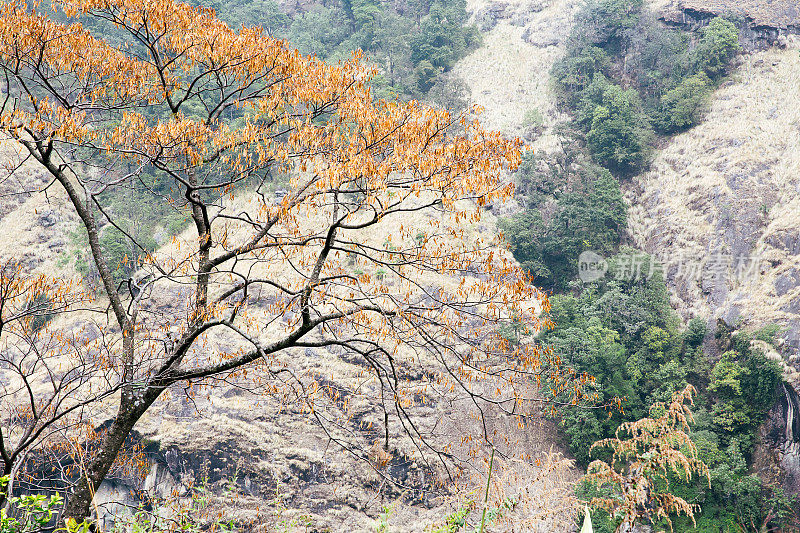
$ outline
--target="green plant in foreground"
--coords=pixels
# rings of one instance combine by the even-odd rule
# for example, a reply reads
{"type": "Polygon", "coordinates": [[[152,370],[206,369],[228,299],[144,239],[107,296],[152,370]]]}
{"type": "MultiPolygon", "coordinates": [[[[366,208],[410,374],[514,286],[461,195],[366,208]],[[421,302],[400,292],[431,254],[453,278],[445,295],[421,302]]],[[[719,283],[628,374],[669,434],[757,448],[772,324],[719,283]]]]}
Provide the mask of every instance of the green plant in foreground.
{"type": "MultiPolygon", "coordinates": [[[[8,497],[8,507],[0,510],[0,533],[24,533],[41,531],[51,522],[63,504],[63,498],[58,494],[49,496],[39,494],[35,495],[24,495],[17,497],[8,497]],[[9,516],[7,508],[12,508],[17,510],[17,516],[9,516]]],[[[71,533],[89,533],[89,523],[85,521],[79,523],[71,518],[67,520],[66,527],[56,530],[71,533]]],[[[6,496],[5,489],[11,479],[7,476],[1,476],[0,481],[0,496],[6,496]]]]}
{"type": "Polygon", "coordinates": [[[390,518],[394,511],[397,502],[384,506],[383,509],[378,518],[378,522],[376,526],[376,533],[389,533],[389,528],[388,530],[389,524],[388,523],[390,518]]]}

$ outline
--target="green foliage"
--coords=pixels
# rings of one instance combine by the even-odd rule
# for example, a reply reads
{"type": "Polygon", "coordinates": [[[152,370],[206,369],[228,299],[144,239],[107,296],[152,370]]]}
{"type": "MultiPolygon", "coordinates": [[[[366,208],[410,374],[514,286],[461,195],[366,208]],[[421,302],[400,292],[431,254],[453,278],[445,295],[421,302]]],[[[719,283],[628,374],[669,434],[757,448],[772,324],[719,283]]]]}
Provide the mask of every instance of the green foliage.
{"type": "MultiPolygon", "coordinates": [[[[692,72],[689,33],[667,27],[657,20],[656,16],[645,8],[640,14],[636,27],[627,34],[626,55],[622,65],[624,79],[630,80],[626,85],[636,88],[645,103],[648,112],[655,111],[653,105],[657,104],[658,98],[692,72]]],[[[615,65],[619,69],[618,56],[615,56],[615,65]]]]}
{"type": "MultiPolygon", "coordinates": [[[[13,512],[10,516],[4,506],[0,511],[0,533],[30,533],[42,531],[49,525],[64,503],[62,497],[57,494],[49,496],[38,494],[33,495],[28,494],[16,497],[9,497],[7,501],[13,512]]],[[[74,519],[70,519],[63,531],[70,533],[89,533],[89,524],[85,522],[77,523],[74,519]]],[[[4,491],[11,479],[7,476],[1,476],[0,481],[0,496],[7,496],[4,491]]]]}
{"type": "Polygon", "coordinates": [[[340,4],[315,4],[308,11],[300,13],[276,32],[305,53],[313,53],[327,61],[346,58],[356,49],[363,49],[371,61],[380,66],[379,76],[373,81],[378,97],[419,97],[428,92],[442,75],[451,69],[455,62],[480,42],[480,35],[475,26],[468,26],[465,0],[438,0],[431,2],[408,2],[402,5],[382,2],[378,0],[347,0],[340,4]]]}
{"type": "Polygon", "coordinates": [[[544,118],[541,112],[536,108],[528,110],[524,115],[523,120],[523,126],[527,128],[532,128],[536,129],[541,127],[544,122],[544,118]]]}
{"type": "Polygon", "coordinates": [[[626,36],[626,32],[636,26],[643,4],[643,0],[597,0],[587,2],[576,18],[575,26],[581,28],[581,32],[573,31],[572,38],[580,43],[587,43],[600,46],[618,51],[626,36]]]}
{"type": "MultiPolygon", "coordinates": [[[[618,182],[607,170],[590,164],[574,170],[570,163],[554,163],[545,156],[528,152],[517,175],[518,190],[525,196],[526,209],[510,218],[501,220],[499,225],[510,245],[515,257],[535,278],[535,283],[542,287],[563,290],[577,277],[578,257],[584,250],[590,249],[602,254],[609,254],[613,252],[626,225],[626,207],[618,182]]],[[[559,158],[574,158],[572,154],[562,154],[559,158]]]]}
{"type": "MultiPolygon", "coordinates": [[[[121,219],[125,233],[116,227],[109,225],[101,231],[99,242],[104,256],[112,273],[115,284],[122,290],[122,283],[131,278],[140,265],[140,261],[144,254],[156,250],[157,244],[152,234],[145,234],[135,231],[121,219]],[[128,236],[139,233],[137,241],[139,245],[145,246],[144,251],[128,236]]],[[[72,251],[66,261],[73,260],[76,268],[83,276],[90,286],[99,283],[99,276],[89,255],[87,237],[83,228],[78,226],[70,235],[72,251]]]]}
{"type": "Polygon", "coordinates": [[[480,34],[475,26],[467,25],[466,0],[410,0],[403,2],[388,2],[380,0],[343,0],[339,2],[317,1],[301,5],[284,5],[271,0],[191,0],[195,3],[214,8],[220,18],[233,27],[256,25],[263,27],[270,35],[288,40],[290,44],[306,54],[314,54],[323,59],[334,61],[347,58],[357,49],[363,50],[370,61],[380,68],[378,75],[373,81],[376,96],[383,98],[419,98],[425,95],[442,75],[451,69],[454,63],[480,42],[480,34]]]}
{"type": "Polygon", "coordinates": [[[395,503],[388,505],[384,506],[382,511],[379,516],[375,531],[377,533],[389,533],[389,521],[391,516],[394,512],[395,503]]]}
{"type": "MultiPolygon", "coordinates": [[[[579,148],[523,163],[518,178],[518,191],[527,211],[502,223],[516,258],[547,288],[572,292],[551,297],[551,315],[557,327],[540,337],[577,371],[594,375],[599,403],[621,397],[623,411],[565,409],[560,415],[565,440],[579,462],[588,463],[590,443],[610,437],[621,422],[641,419],[650,403],[666,400],[689,382],[700,391],[695,410],[697,424],[691,435],[703,461],[710,465],[711,488],[670,478],[675,494],[704,509],[697,519],[697,531],[755,531],[760,524],[775,527],[789,516],[785,498],[774,497],[756,476],[748,474],[748,462],[757,428],[774,402],[781,370],[750,346],[754,338],[773,344],[777,330],[771,327],[752,334],[718,329],[716,343],[725,356],[715,361],[702,352],[707,324],[696,318],[681,332],[659,269],[645,255],[626,248],[609,260],[609,270],[601,280],[585,286],[574,282],[574,261],[582,250],[593,249],[609,256],[620,240],[600,224],[602,238],[592,241],[567,207],[588,180],[575,177],[595,174],[579,148]],[[639,255],[635,267],[630,257],[639,255]]],[[[551,71],[559,103],[573,113],[575,128],[585,135],[586,147],[595,161],[624,176],[644,169],[655,138],[654,129],[667,135],[697,125],[709,103],[711,94],[739,49],[737,27],[719,17],[694,36],[665,27],[637,0],[589,0],[578,14],[563,57],[551,71]]],[[[601,513],[592,514],[596,531],[613,531],[615,524],[601,513]]],[[[691,520],[675,519],[675,531],[694,530],[691,520]]],[[[568,136],[566,144],[581,145],[568,136]]]]}
{"type": "Polygon", "coordinates": [[[445,518],[445,523],[441,526],[432,530],[432,533],[457,533],[462,530],[466,526],[466,522],[471,510],[468,506],[462,506],[456,511],[445,518]]]}
{"type": "MultiPolygon", "coordinates": [[[[470,522],[470,518],[477,506],[475,500],[469,499],[461,504],[457,510],[443,518],[443,523],[430,529],[430,533],[464,533],[468,531],[471,533],[480,533],[482,528],[478,525],[468,529],[470,522]]],[[[489,525],[496,522],[500,519],[508,512],[517,507],[519,501],[514,497],[507,497],[502,500],[497,507],[490,507],[486,508],[485,519],[485,525],[489,525]]]]}
{"type": "Polygon", "coordinates": [[[203,0],[202,5],[215,9],[217,16],[233,28],[252,26],[260,26],[271,35],[275,35],[290,24],[290,19],[281,9],[280,5],[273,0],[203,0]]]}
{"type": "Polygon", "coordinates": [[[293,46],[297,47],[303,53],[312,53],[324,59],[332,56],[351,34],[346,14],[341,11],[322,6],[315,6],[310,10],[296,16],[292,21],[288,30],[283,30],[293,46]]]}
{"type": "MultiPolygon", "coordinates": [[[[620,423],[639,419],[647,414],[646,406],[666,399],[689,383],[699,390],[694,411],[696,424],[690,436],[698,449],[699,458],[710,467],[711,485],[688,483],[673,474],[668,481],[674,494],[693,504],[702,505],[703,512],[697,516],[697,531],[752,531],[750,524],[768,523],[774,526],[797,518],[786,508],[786,500],[771,496],[772,490],[750,473],[748,465],[757,429],[776,400],[781,378],[781,367],[751,347],[753,338],[773,339],[777,328],[766,328],[753,333],[743,330],[732,333],[724,328],[718,328],[716,343],[726,351],[718,360],[710,361],[701,351],[707,324],[701,319],[692,319],[683,332],[670,304],[670,298],[660,270],[646,255],[629,248],[622,248],[619,254],[610,258],[608,273],[592,284],[571,284],[572,293],[551,296],[551,316],[557,327],[540,333],[540,340],[579,373],[588,373],[596,378],[597,403],[608,403],[615,397],[623,399],[622,410],[567,408],[560,413],[560,424],[566,442],[576,459],[583,464],[589,463],[589,444],[613,435],[620,423]]],[[[596,531],[613,531],[615,524],[601,513],[592,513],[596,531]]],[[[674,519],[676,532],[694,530],[691,520],[674,519]]],[[[577,490],[583,496],[603,496],[583,487],[577,490]]]]}
{"type": "Polygon", "coordinates": [[[463,24],[466,19],[466,5],[465,0],[456,0],[449,4],[439,1],[433,3],[427,16],[423,18],[420,24],[419,32],[410,39],[411,51],[411,61],[417,65],[422,61],[429,61],[436,69],[449,70],[458,58],[474,45],[479,44],[479,35],[474,28],[463,29],[463,24]]]}
{"type": "Polygon", "coordinates": [[[781,330],[780,325],[776,324],[769,324],[755,331],[753,335],[753,339],[759,340],[765,342],[774,346],[776,343],[776,339],[778,334],[781,330]]]}
{"type": "Polygon", "coordinates": [[[738,40],[738,30],[733,23],[720,17],[715,17],[702,31],[702,36],[695,50],[695,59],[698,69],[704,71],[710,78],[717,78],[725,74],[731,60],[741,49],[738,40]]]}
{"type": "Polygon", "coordinates": [[[422,60],[416,67],[414,71],[414,77],[416,88],[421,92],[426,92],[433,86],[438,75],[438,72],[431,62],[427,60],[422,60]]]}
{"type": "MultiPolygon", "coordinates": [[[[609,259],[609,270],[604,279],[582,289],[578,295],[560,295],[551,297],[551,316],[557,328],[542,335],[542,340],[549,345],[577,371],[596,376],[600,403],[610,402],[614,397],[624,398],[624,413],[617,410],[565,410],[562,414],[562,425],[572,452],[581,463],[588,463],[589,445],[597,440],[610,437],[621,422],[639,419],[647,415],[647,405],[670,398],[672,393],[685,385],[687,351],[684,347],[676,318],[669,307],[669,296],[659,272],[655,271],[652,276],[641,275],[634,279],[627,279],[623,264],[633,251],[624,248],[620,254],[609,259]]],[[[644,274],[649,271],[649,258],[642,257],[644,274]]]]}
{"type": "Polygon", "coordinates": [[[509,320],[501,322],[499,329],[499,335],[511,344],[516,345],[520,344],[522,338],[531,334],[531,333],[527,325],[518,317],[514,316],[509,320]]]}
{"type": "Polygon", "coordinates": [[[691,127],[699,121],[717,81],[726,71],[732,59],[740,49],[736,26],[722,18],[714,18],[694,41],[678,31],[664,26],[639,0],[589,0],[579,12],[568,41],[566,55],[555,63],[551,72],[560,103],[573,112],[586,137],[587,144],[597,162],[624,175],[641,170],[647,164],[647,157],[655,140],[653,126],[661,133],[672,133],[691,127]]]}
{"type": "Polygon", "coordinates": [[[580,117],[588,125],[587,144],[597,161],[611,169],[624,173],[628,173],[639,170],[646,164],[651,148],[653,133],[648,118],[644,112],[638,94],[632,89],[625,90],[618,85],[609,82],[602,74],[598,74],[583,94],[580,117]]]}
{"type": "Polygon", "coordinates": [[[684,79],[678,86],[662,95],[660,99],[660,112],[658,118],[658,125],[660,130],[667,133],[679,131],[693,126],[697,123],[708,106],[708,103],[713,86],[711,81],[705,73],[699,73],[684,79]]]}
{"type": "Polygon", "coordinates": [[[562,59],[554,64],[551,74],[554,80],[560,100],[572,108],[579,102],[583,91],[592,81],[597,73],[606,72],[610,67],[610,59],[605,50],[594,46],[589,46],[572,50],[562,59]]]}
{"type": "Polygon", "coordinates": [[[28,310],[33,313],[30,325],[31,329],[34,333],[40,331],[55,317],[55,313],[53,310],[53,303],[47,294],[39,293],[34,295],[34,296],[29,303],[28,310]]]}
{"type": "Polygon", "coordinates": [[[689,321],[685,335],[685,342],[692,347],[698,347],[702,343],[707,331],[706,322],[699,318],[694,318],[689,321]]]}

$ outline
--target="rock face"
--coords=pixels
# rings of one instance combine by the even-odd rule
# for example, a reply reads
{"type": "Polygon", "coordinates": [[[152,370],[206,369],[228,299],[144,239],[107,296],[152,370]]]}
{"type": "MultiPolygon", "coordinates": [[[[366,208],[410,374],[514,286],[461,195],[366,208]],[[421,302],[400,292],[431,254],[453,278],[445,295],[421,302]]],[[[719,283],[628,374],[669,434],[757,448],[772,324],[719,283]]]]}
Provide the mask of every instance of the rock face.
{"type": "Polygon", "coordinates": [[[658,0],[653,2],[653,6],[665,22],[682,26],[696,27],[704,25],[715,16],[732,16],[740,19],[740,37],[747,50],[762,50],[775,45],[785,46],[785,40],[781,39],[787,34],[800,33],[800,5],[794,0],[658,0]]]}
{"type": "Polygon", "coordinates": [[[769,413],[767,419],[760,429],[754,460],[757,473],[764,478],[774,482],[779,483],[791,492],[797,493],[800,482],[800,417],[798,413],[800,409],[800,397],[794,388],[784,384],[779,392],[779,400],[769,413]]]}
{"type": "Polygon", "coordinates": [[[788,383],[783,406],[775,406],[771,446],[776,451],[786,472],[787,487],[800,493],[800,480],[793,472],[800,470],[797,431],[786,432],[800,421],[790,398],[796,399],[800,384],[800,247],[800,83],[800,43],[795,36],[788,37],[785,48],[774,48],[745,55],[736,72],[716,91],[710,111],[701,125],[674,137],[656,156],[649,171],[633,179],[626,189],[631,237],[637,245],[662,261],[675,308],[686,317],[704,317],[714,324],[720,318],[730,325],[756,328],[769,324],[781,325],[781,351],[788,383]]]}

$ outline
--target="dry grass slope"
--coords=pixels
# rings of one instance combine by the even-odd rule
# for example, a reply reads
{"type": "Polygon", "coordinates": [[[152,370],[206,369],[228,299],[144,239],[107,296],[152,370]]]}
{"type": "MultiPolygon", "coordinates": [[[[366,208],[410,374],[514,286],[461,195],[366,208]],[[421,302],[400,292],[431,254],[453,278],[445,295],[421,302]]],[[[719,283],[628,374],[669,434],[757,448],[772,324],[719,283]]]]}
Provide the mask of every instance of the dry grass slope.
{"type": "Polygon", "coordinates": [[[687,316],[713,316],[754,326],[777,322],[789,327],[789,339],[800,339],[800,53],[800,44],[795,39],[786,50],[773,49],[746,56],[741,66],[715,94],[710,112],[701,125],[675,137],[657,156],[650,171],[636,178],[626,191],[630,206],[630,229],[636,244],[673,264],[667,272],[677,308],[687,316]],[[729,265],[714,264],[720,258],[729,265]]]}
{"type": "MultiPolygon", "coordinates": [[[[525,114],[535,109],[541,113],[546,127],[563,118],[558,114],[551,88],[549,71],[555,61],[563,52],[563,40],[569,32],[572,18],[581,2],[577,0],[514,0],[503,2],[488,0],[469,0],[468,7],[474,18],[492,10],[497,10],[496,25],[484,35],[483,46],[459,62],[453,72],[463,79],[470,89],[472,102],[486,109],[481,120],[487,127],[515,135],[523,135],[525,114]]],[[[554,137],[546,132],[534,142],[534,148],[546,149],[555,142],[554,137]]]]}

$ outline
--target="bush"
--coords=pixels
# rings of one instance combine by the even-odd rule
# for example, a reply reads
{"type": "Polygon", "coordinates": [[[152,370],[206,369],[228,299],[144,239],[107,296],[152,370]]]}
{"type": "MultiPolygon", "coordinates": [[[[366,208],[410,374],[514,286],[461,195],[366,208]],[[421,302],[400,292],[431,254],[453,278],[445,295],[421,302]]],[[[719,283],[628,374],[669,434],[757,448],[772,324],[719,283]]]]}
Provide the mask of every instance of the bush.
{"type": "Polygon", "coordinates": [[[623,77],[631,81],[631,85],[636,87],[645,102],[653,99],[653,103],[657,103],[660,96],[668,90],[675,87],[679,81],[691,74],[691,58],[689,52],[689,38],[686,32],[665,27],[651,12],[643,10],[638,24],[630,33],[630,37],[622,66],[623,77]]]}
{"type": "Polygon", "coordinates": [[[480,41],[480,35],[474,27],[463,27],[463,23],[466,19],[465,0],[459,0],[448,5],[437,1],[432,4],[428,15],[422,19],[418,33],[410,38],[411,52],[411,61],[417,66],[423,61],[429,61],[433,66],[446,71],[452,67],[457,59],[463,56],[466,52],[480,41]]]}
{"type": "Polygon", "coordinates": [[[543,126],[544,122],[544,118],[541,112],[536,108],[534,108],[529,110],[524,114],[522,123],[523,127],[532,129],[537,130],[543,126]]]}
{"type": "Polygon", "coordinates": [[[44,328],[55,316],[55,312],[53,310],[53,304],[49,296],[44,293],[39,293],[33,297],[29,304],[29,311],[33,313],[31,321],[31,329],[33,332],[37,332],[44,328]]]}
{"type": "Polygon", "coordinates": [[[660,130],[666,133],[671,133],[691,127],[698,123],[708,104],[713,85],[710,78],[703,72],[685,79],[675,88],[667,92],[661,97],[658,124],[660,130]]]}
{"type": "Polygon", "coordinates": [[[273,35],[280,32],[290,24],[290,19],[282,10],[279,4],[273,0],[203,0],[203,5],[214,9],[219,17],[234,29],[244,26],[261,26],[268,34],[273,35]]]}
{"type": "Polygon", "coordinates": [[[717,78],[725,73],[730,62],[741,48],[738,39],[738,30],[733,23],[717,16],[703,30],[703,34],[695,50],[695,58],[698,69],[702,70],[712,79],[717,78]]]}
{"type": "MultiPolygon", "coordinates": [[[[56,494],[49,497],[42,495],[24,495],[16,497],[8,497],[8,504],[13,511],[10,516],[5,508],[0,509],[0,533],[29,533],[40,532],[51,526],[54,516],[63,505],[63,498],[56,494]]],[[[8,476],[1,476],[0,481],[0,500],[4,500],[6,487],[10,480],[8,476]]],[[[78,524],[73,522],[71,531],[88,533],[88,523],[78,524]]]]}
{"type": "Polygon", "coordinates": [[[424,60],[417,65],[414,71],[414,77],[417,89],[423,93],[427,92],[434,84],[438,75],[438,71],[430,61],[424,60]]]}
{"type": "Polygon", "coordinates": [[[697,347],[702,343],[707,331],[706,322],[699,318],[694,318],[689,321],[687,329],[684,335],[684,338],[687,344],[691,347],[697,347]]]}
{"type": "Polygon", "coordinates": [[[597,162],[624,175],[640,171],[646,164],[655,139],[653,126],[663,133],[671,133],[691,127],[700,120],[715,84],[739,49],[737,29],[732,23],[717,17],[705,28],[695,48],[690,51],[690,40],[685,34],[666,27],[638,0],[590,0],[579,12],[569,37],[565,56],[554,64],[551,72],[559,102],[574,112],[576,120],[587,135],[586,142],[597,162]],[[615,76],[619,83],[607,80],[606,76],[615,76]]]}

